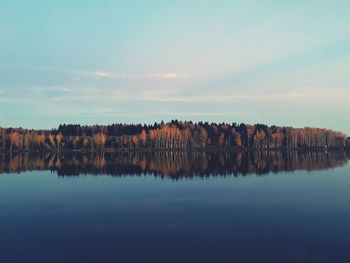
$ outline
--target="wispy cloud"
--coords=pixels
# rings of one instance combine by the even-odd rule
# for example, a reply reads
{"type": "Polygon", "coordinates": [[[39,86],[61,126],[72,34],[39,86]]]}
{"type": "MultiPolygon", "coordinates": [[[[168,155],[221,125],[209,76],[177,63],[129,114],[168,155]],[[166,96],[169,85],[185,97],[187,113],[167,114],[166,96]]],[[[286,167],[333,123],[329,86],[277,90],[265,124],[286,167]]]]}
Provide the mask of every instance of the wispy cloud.
{"type": "Polygon", "coordinates": [[[182,74],[175,72],[148,73],[135,74],[122,72],[122,73],[106,71],[104,70],[97,70],[93,71],[76,69],[65,69],[47,66],[41,66],[19,65],[12,65],[12,67],[18,68],[26,70],[31,70],[51,72],[51,73],[58,74],[71,75],[75,77],[90,77],[99,78],[122,79],[183,79],[188,78],[188,75],[182,74]]]}
{"type": "Polygon", "coordinates": [[[180,75],[174,72],[163,73],[139,74],[129,74],[123,73],[121,74],[103,71],[97,71],[95,72],[84,72],[84,74],[86,74],[100,78],[106,78],[127,79],[183,79],[188,77],[184,75],[180,75]]]}
{"type": "Polygon", "coordinates": [[[97,77],[107,78],[111,77],[111,74],[107,72],[101,71],[98,71],[94,72],[91,74],[97,77]]]}
{"type": "MultiPolygon", "coordinates": [[[[25,90],[29,90],[32,94],[36,94],[37,98],[41,97],[46,98],[52,100],[58,100],[65,99],[69,98],[69,96],[76,93],[77,89],[73,87],[69,86],[42,86],[32,85],[27,87],[18,89],[18,93],[20,93],[24,91],[25,90]]],[[[12,96],[17,95],[14,93],[12,93],[12,96]]]]}
{"type": "Polygon", "coordinates": [[[285,92],[267,93],[256,93],[252,94],[246,93],[238,93],[233,95],[227,94],[218,95],[214,94],[208,95],[175,95],[172,91],[167,92],[165,91],[157,93],[153,92],[145,92],[138,94],[117,93],[113,94],[107,99],[114,100],[136,100],[162,102],[176,102],[199,103],[228,103],[242,101],[249,102],[271,102],[269,103],[278,102],[307,102],[311,103],[313,101],[334,101],[344,99],[350,99],[350,89],[346,88],[331,89],[327,88],[298,87],[293,90],[285,92]]]}
{"type": "MultiPolygon", "coordinates": [[[[187,117],[188,116],[193,116],[195,117],[200,116],[198,117],[204,116],[208,117],[209,116],[230,116],[233,114],[229,112],[204,112],[206,111],[200,112],[189,111],[187,112],[179,112],[173,111],[175,112],[167,112],[157,113],[158,116],[175,116],[179,117],[183,116],[187,117]]],[[[235,115],[237,115],[236,113],[235,115]]]]}
{"type": "Polygon", "coordinates": [[[166,89],[161,89],[145,90],[125,88],[103,87],[45,86],[44,87],[32,86],[28,88],[33,92],[40,94],[44,97],[52,100],[83,101],[108,102],[129,101],[162,102],[177,103],[220,103],[243,102],[263,102],[272,103],[276,102],[295,103],[332,102],[350,99],[350,88],[339,88],[308,87],[298,87],[288,91],[282,92],[271,92],[267,93],[260,92],[250,93],[222,94],[192,95],[182,94],[182,90],[166,89]]]}

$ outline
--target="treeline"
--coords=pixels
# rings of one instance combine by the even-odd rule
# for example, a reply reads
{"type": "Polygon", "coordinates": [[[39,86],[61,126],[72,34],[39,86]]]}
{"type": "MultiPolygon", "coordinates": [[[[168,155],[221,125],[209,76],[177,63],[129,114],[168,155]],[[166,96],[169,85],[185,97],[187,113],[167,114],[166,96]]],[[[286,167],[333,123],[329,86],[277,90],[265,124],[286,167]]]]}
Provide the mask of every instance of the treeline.
{"type": "Polygon", "coordinates": [[[156,176],[176,178],[183,178],[221,176],[236,176],[253,174],[262,175],[272,172],[303,170],[319,170],[333,168],[343,166],[348,162],[349,154],[343,151],[267,151],[248,151],[232,153],[222,152],[209,152],[199,151],[195,152],[179,151],[126,151],[110,153],[102,152],[89,153],[75,152],[38,152],[32,153],[28,152],[10,153],[11,152],[0,154],[0,174],[3,173],[39,170],[49,170],[55,172],[60,176],[97,175],[130,176],[152,175],[156,176]]]}
{"type": "Polygon", "coordinates": [[[242,124],[213,123],[203,122],[194,123],[174,120],[168,123],[156,123],[149,125],[120,124],[87,126],[64,124],[53,130],[30,130],[19,128],[0,129],[0,150],[18,151],[23,150],[45,150],[54,151],[78,149],[100,151],[107,149],[126,150],[153,149],[158,150],[167,149],[197,149],[223,147],[256,148],[265,149],[286,148],[290,149],[303,148],[329,148],[333,149],[350,148],[350,140],[343,133],[327,129],[313,128],[300,128],[269,126],[261,124],[252,125],[242,124]]]}

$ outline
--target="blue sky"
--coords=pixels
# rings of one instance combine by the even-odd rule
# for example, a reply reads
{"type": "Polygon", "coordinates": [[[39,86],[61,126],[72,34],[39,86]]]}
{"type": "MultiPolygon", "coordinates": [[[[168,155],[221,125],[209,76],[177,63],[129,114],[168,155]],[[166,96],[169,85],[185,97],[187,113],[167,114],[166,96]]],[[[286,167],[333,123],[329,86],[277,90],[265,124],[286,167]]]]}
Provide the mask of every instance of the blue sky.
{"type": "Polygon", "coordinates": [[[132,122],[151,123],[155,121],[177,119],[199,121],[262,123],[301,127],[308,126],[333,128],[350,134],[350,30],[349,1],[154,1],[34,1],[2,0],[0,4],[0,126],[7,127],[52,128],[61,123],[104,124],[119,122],[132,122]]]}

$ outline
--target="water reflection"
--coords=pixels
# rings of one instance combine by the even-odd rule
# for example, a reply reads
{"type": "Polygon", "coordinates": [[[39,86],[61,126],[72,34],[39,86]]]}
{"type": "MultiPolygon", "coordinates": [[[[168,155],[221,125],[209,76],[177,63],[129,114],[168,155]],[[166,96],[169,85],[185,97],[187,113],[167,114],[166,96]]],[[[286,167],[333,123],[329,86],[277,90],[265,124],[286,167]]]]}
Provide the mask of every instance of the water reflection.
{"type": "Polygon", "coordinates": [[[19,172],[37,170],[48,170],[55,171],[60,176],[74,176],[90,174],[94,175],[105,174],[116,176],[151,174],[155,176],[177,178],[192,177],[197,176],[201,177],[234,175],[235,176],[253,174],[262,175],[271,172],[302,170],[317,170],[333,168],[342,166],[346,164],[349,158],[349,153],[342,152],[306,151],[250,151],[252,152],[232,153],[186,152],[129,152],[107,153],[83,153],[77,152],[55,153],[40,153],[4,154],[0,155],[0,173],[19,172]]]}

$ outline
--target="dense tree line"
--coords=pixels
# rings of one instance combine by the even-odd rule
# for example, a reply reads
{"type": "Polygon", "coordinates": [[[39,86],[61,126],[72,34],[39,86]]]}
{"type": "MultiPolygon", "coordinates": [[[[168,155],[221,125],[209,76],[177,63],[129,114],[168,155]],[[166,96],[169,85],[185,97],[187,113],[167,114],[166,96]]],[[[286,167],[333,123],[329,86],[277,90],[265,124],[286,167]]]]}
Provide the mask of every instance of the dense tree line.
{"type": "Polygon", "coordinates": [[[339,148],[350,147],[350,140],[343,133],[326,129],[314,128],[300,128],[269,126],[261,124],[251,125],[242,124],[212,123],[204,122],[194,123],[174,120],[168,123],[156,123],[149,125],[120,124],[85,126],[70,124],[64,124],[53,130],[30,130],[19,128],[0,129],[0,150],[46,150],[55,151],[75,149],[97,150],[102,151],[106,149],[128,150],[149,149],[200,149],[209,147],[224,147],[257,148],[262,149],[285,148],[293,149],[298,148],[339,148]]]}

